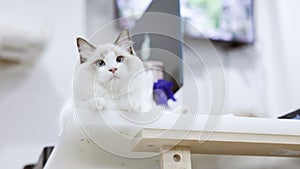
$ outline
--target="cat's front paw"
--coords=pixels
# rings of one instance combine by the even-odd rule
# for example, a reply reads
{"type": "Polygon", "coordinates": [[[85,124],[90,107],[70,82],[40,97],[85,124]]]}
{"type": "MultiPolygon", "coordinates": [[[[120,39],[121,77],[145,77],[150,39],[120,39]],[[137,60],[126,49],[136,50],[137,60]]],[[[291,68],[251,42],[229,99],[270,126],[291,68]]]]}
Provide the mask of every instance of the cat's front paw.
{"type": "Polygon", "coordinates": [[[152,104],[148,102],[143,102],[135,101],[132,103],[132,107],[134,111],[142,113],[149,112],[151,110],[152,106],[152,104]]]}
{"type": "Polygon", "coordinates": [[[120,106],[117,108],[115,109],[119,111],[127,112],[131,109],[128,108],[128,106],[120,107],[120,106]]]}
{"type": "Polygon", "coordinates": [[[105,110],[104,106],[97,104],[98,105],[94,106],[92,110],[96,112],[103,111],[105,110]]]}
{"type": "Polygon", "coordinates": [[[101,104],[102,103],[96,100],[91,100],[93,101],[88,101],[87,100],[86,105],[88,109],[89,110],[93,112],[97,112],[102,111],[105,109],[104,106],[101,104]]]}

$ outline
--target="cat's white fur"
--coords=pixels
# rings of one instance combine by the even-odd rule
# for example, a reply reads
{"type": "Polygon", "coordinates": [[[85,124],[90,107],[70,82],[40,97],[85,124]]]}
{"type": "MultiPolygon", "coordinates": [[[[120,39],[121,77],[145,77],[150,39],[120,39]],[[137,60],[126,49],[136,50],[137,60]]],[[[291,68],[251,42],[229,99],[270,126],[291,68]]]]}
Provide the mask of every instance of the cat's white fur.
{"type": "Polygon", "coordinates": [[[98,111],[115,110],[125,112],[148,112],[152,109],[161,110],[154,102],[152,98],[152,94],[153,82],[152,75],[145,71],[142,62],[135,54],[132,47],[132,44],[128,30],[124,30],[113,44],[106,44],[98,46],[94,46],[82,38],[77,38],[77,43],[81,61],[81,63],[77,66],[73,86],[73,99],[69,99],[62,109],[60,119],[60,131],[61,133],[68,118],[74,110],[79,108],[91,111],[98,111]],[[100,59],[105,62],[105,66],[98,67],[96,63],[100,59]],[[121,56],[125,59],[120,63],[116,61],[117,56],[121,56]],[[114,73],[109,70],[113,69],[117,69],[114,73]]]}

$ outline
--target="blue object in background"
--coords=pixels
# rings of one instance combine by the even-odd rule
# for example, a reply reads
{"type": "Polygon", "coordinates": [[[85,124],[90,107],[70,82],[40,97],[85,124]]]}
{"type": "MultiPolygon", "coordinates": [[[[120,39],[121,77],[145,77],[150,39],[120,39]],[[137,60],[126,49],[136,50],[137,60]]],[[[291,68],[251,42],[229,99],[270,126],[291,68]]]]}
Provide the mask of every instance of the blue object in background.
{"type": "Polygon", "coordinates": [[[300,120],[300,115],[295,115],[297,116],[292,119],[295,119],[300,120]]]}
{"type": "Polygon", "coordinates": [[[172,91],[172,87],[174,86],[173,82],[168,81],[161,79],[154,83],[153,89],[154,91],[154,96],[155,100],[158,105],[167,105],[168,100],[170,99],[174,101],[176,101],[176,99],[174,97],[174,93],[172,91]]]}

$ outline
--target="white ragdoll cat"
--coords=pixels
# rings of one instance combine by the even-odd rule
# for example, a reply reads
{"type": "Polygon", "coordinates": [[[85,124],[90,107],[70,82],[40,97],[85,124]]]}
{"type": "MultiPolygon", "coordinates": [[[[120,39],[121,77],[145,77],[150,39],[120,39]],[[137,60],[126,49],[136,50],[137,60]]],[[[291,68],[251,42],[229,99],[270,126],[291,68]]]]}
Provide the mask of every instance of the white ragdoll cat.
{"type": "MultiPolygon", "coordinates": [[[[132,112],[136,112],[163,111],[163,107],[156,105],[152,99],[153,81],[151,73],[145,71],[142,61],[136,55],[133,49],[132,44],[128,30],[123,30],[113,44],[106,44],[98,46],[94,46],[82,38],[77,38],[77,42],[80,58],[80,63],[77,67],[74,80],[73,89],[73,98],[68,100],[62,109],[60,119],[60,133],[61,133],[70,115],[76,109],[85,109],[91,111],[99,111],[114,110],[131,113],[132,112]]],[[[181,112],[181,108],[176,108],[175,113],[181,112]]]]}

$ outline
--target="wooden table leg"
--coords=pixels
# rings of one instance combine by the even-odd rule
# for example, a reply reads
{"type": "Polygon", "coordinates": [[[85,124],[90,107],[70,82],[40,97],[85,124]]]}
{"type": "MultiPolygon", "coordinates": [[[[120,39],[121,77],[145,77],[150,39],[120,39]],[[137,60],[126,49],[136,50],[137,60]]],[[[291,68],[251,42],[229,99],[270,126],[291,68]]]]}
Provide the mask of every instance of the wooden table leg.
{"type": "Polygon", "coordinates": [[[172,148],[169,146],[163,146],[161,149],[162,154],[161,155],[161,169],[191,169],[191,158],[190,151],[189,147],[181,146],[176,146],[172,148]]]}

